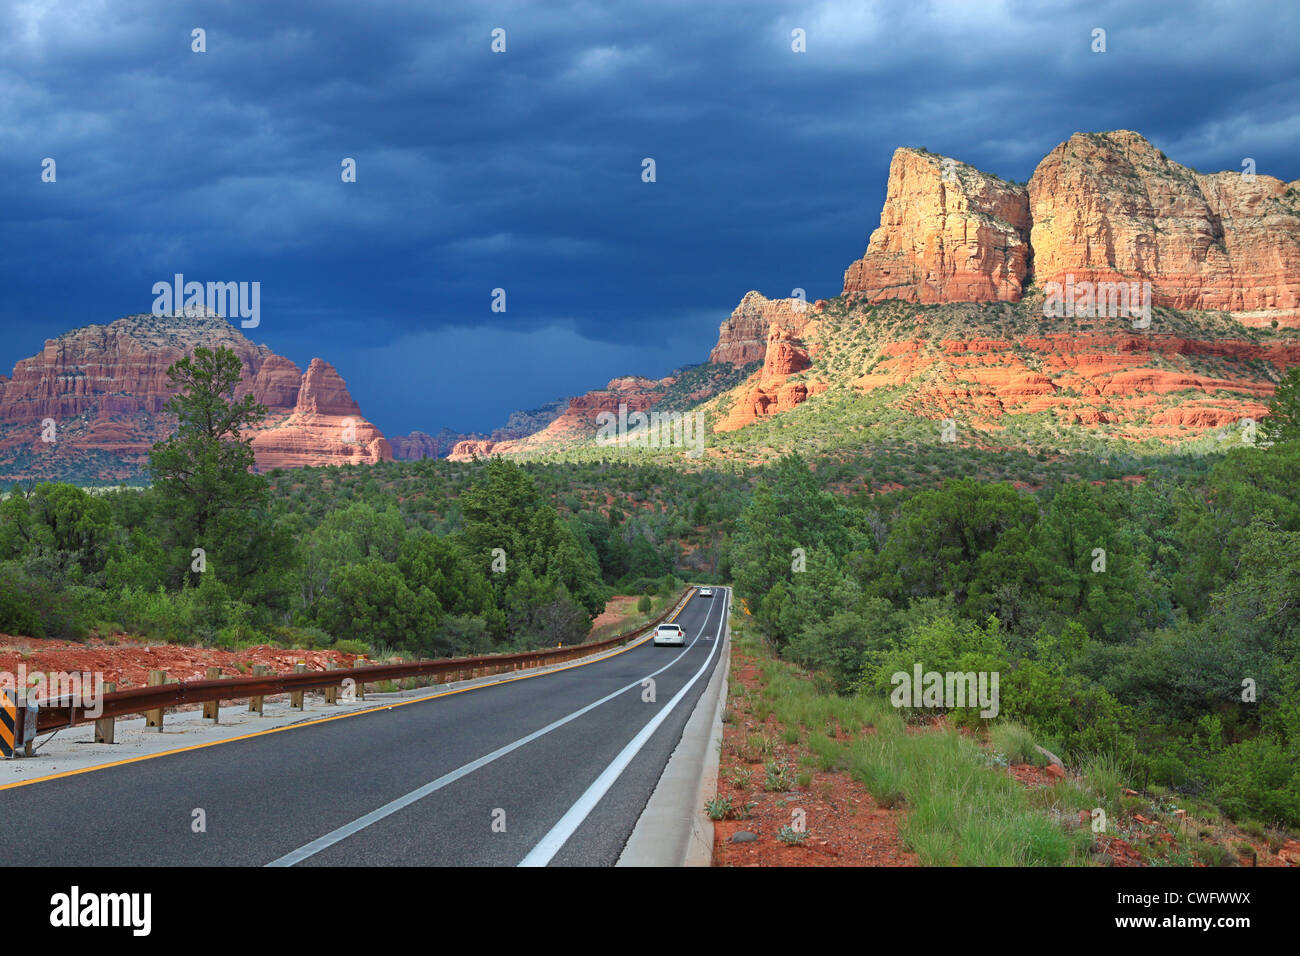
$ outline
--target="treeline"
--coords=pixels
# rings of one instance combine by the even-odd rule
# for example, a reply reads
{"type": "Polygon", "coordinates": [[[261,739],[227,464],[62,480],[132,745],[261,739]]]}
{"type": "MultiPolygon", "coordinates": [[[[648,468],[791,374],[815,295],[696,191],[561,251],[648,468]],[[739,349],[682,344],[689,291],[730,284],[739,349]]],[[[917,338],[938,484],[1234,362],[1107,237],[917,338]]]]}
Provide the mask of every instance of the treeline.
{"type": "Polygon", "coordinates": [[[564,518],[516,463],[493,458],[459,497],[454,531],[431,531],[408,519],[394,503],[336,500],[318,520],[294,510],[291,497],[275,501],[268,493],[252,508],[198,533],[178,522],[159,487],[93,493],[65,484],[14,485],[0,507],[0,633],[81,639],[90,633],[123,631],[158,641],[239,646],[268,641],[320,647],[342,639],[357,649],[383,647],[428,657],[580,641],[613,593],[668,593],[678,585],[668,548],[655,547],[642,533],[627,539],[628,522],[590,512],[564,518]]]}
{"type": "MultiPolygon", "coordinates": [[[[757,490],[738,524],[729,559],[737,591],[784,657],[828,673],[841,693],[889,694],[896,671],[1000,672],[1000,719],[1027,724],[1044,746],[1072,760],[1107,754],[1136,783],[1207,795],[1233,815],[1300,825],[1300,462],[1300,441],[1270,447],[1243,447],[1226,453],[1202,479],[1149,480],[1141,484],[1060,483],[1030,495],[1007,483],[958,478],[936,488],[867,497],[831,495],[799,457],[784,458],[757,490]]],[[[976,709],[950,713],[955,722],[980,723],[976,709]]]]}
{"type": "Polygon", "coordinates": [[[0,631],[30,636],[74,638],[123,631],[152,640],[239,646],[268,641],[311,647],[343,641],[353,649],[387,648],[427,657],[579,642],[615,590],[666,594],[674,589],[675,545],[651,538],[653,523],[625,517],[617,508],[563,515],[525,470],[499,458],[471,468],[438,462],[433,470],[456,484],[454,497],[421,466],[388,466],[413,479],[414,493],[399,497],[379,486],[380,471],[358,479],[361,489],[339,478],[338,469],[310,469],[292,484],[282,473],[278,487],[253,471],[248,431],[265,413],[250,397],[234,401],[240,363],[229,352],[200,350],[168,371],[179,391],[168,408],[179,417],[177,433],[154,448],[149,464],[152,486],[96,494],[65,484],[15,485],[0,505],[0,631]],[[419,505],[436,499],[445,514],[419,505]]]}

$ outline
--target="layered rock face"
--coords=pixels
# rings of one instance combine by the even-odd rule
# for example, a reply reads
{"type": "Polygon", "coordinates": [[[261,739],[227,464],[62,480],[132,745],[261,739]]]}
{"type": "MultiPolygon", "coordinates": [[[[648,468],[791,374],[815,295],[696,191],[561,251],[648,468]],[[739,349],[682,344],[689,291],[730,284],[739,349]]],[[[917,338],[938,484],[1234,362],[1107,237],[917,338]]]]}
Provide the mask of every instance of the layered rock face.
{"type": "Polygon", "coordinates": [[[288,418],[256,433],[251,441],[259,470],[281,467],[298,467],[331,464],[361,464],[393,459],[391,448],[380,431],[363,417],[357,403],[352,399],[342,378],[334,367],[320,358],[314,358],[302,378],[295,405],[288,418]]]}
{"type": "Polygon", "coordinates": [[[1025,187],[1005,182],[952,159],[911,149],[897,149],[892,161],[880,227],[872,233],[866,254],[847,269],[843,291],[876,302],[892,298],[921,303],[1017,301],[1032,281],[1042,290],[1048,282],[1151,282],[1152,304],[1188,310],[1225,310],[1246,324],[1300,325],[1300,181],[1289,183],[1261,174],[1246,176],[1237,171],[1202,174],[1168,159],[1136,132],[1075,133],[1044,158],[1025,187]]]}
{"type": "Polygon", "coordinates": [[[1254,325],[1277,318],[1280,324],[1295,324],[1300,317],[1300,181],[1288,184],[1270,176],[1225,172],[1203,175],[1166,158],[1139,134],[1127,130],[1101,134],[1076,134],[1053,150],[1039,165],[1029,184],[1034,270],[1040,287],[1072,274],[1075,282],[1133,280],[1151,282],[1153,304],[1183,309],[1225,310],[1254,325]]]}
{"type": "Polygon", "coordinates": [[[893,298],[922,303],[961,301],[1018,301],[1029,265],[1029,207],[1027,190],[945,157],[904,147],[894,153],[879,227],[872,233],[865,256],[850,265],[845,274],[843,294],[859,293],[872,302],[893,298]]]}
{"type": "Polygon", "coordinates": [[[1238,424],[1243,418],[1262,418],[1274,388],[1273,380],[1290,366],[1300,362],[1300,342],[1293,340],[1267,344],[1229,338],[1205,340],[1168,335],[1112,331],[1103,320],[1090,320],[1075,332],[1019,335],[1012,340],[981,336],[963,339],[900,339],[882,347],[870,373],[855,378],[851,384],[862,391],[918,384],[903,403],[923,418],[948,417],[995,429],[1002,416],[1048,412],[1067,425],[1119,424],[1127,437],[1178,439],[1180,428],[1200,429],[1238,424]],[[1241,373],[1229,378],[1210,372],[1216,358],[1230,358],[1241,373]]]}
{"type": "Polygon", "coordinates": [[[773,327],[800,328],[807,320],[809,304],[793,298],[770,300],[755,290],[746,294],[727,320],[720,325],[718,342],[710,353],[709,362],[724,363],[739,367],[766,358],[769,333],[773,327]]]}
{"type": "MultiPolygon", "coordinates": [[[[264,428],[253,435],[259,469],[298,464],[318,465],[392,458],[380,431],[363,418],[336,369],[317,358],[304,375],[293,362],[249,341],[223,317],[201,311],[179,315],[132,315],[105,325],[86,326],[48,341],[39,354],[16,364],[11,380],[0,378],[0,464],[26,456],[40,460],[39,476],[62,474],[93,458],[91,478],[122,479],[137,476],[152,445],[171,433],[176,423],[163,409],[174,391],[167,380],[166,369],[199,347],[231,349],[243,364],[243,380],[234,393],[237,398],[250,394],[269,409],[264,428]],[[42,433],[50,433],[55,441],[42,440],[42,433]],[[356,437],[351,446],[341,439],[356,437]]],[[[22,477],[22,468],[6,470],[9,477],[22,477]]]]}
{"type": "Polygon", "coordinates": [[[757,358],[762,358],[764,364],[739,390],[727,414],[713,426],[715,431],[734,431],[760,418],[786,412],[827,387],[816,381],[788,381],[792,377],[812,367],[812,357],[803,337],[815,330],[817,318],[824,310],[824,302],[807,303],[796,299],[769,300],[752,290],[742,300],[730,319],[721,326],[719,344],[710,356],[713,361],[728,361],[737,366],[745,365],[757,358]],[[761,340],[761,352],[752,343],[761,340]]]}
{"type": "Polygon", "coordinates": [[[298,369],[263,346],[253,345],[221,317],[200,314],[179,317],[144,315],[129,316],[107,325],[90,325],[47,341],[39,354],[17,362],[10,380],[0,385],[0,422],[28,422],[51,418],[57,422],[85,416],[97,417],[160,413],[171,394],[166,375],[166,369],[201,345],[232,349],[247,371],[248,390],[269,407],[284,407],[286,366],[293,372],[289,405],[297,397],[298,369]]]}

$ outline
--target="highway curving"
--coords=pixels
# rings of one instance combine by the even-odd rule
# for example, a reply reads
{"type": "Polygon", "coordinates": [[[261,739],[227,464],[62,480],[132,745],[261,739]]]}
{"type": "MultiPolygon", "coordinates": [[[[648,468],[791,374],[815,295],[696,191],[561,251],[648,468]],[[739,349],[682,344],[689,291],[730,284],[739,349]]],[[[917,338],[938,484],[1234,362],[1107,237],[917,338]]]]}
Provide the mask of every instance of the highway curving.
{"type": "Polygon", "coordinates": [[[0,791],[0,861],[19,866],[614,865],[716,667],[725,665],[719,652],[731,591],[716,587],[712,598],[693,596],[675,618],[687,635],[686,647],[655,647],[647,640],[595,662],[287,730],[0,791]]]}

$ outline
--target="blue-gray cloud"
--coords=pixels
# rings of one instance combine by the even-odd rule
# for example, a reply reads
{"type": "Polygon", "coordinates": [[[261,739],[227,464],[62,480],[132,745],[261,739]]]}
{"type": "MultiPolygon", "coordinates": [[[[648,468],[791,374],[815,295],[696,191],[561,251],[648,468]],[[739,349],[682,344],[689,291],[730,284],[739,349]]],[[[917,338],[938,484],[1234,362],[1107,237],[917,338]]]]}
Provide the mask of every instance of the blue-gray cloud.
{"type": "Polygon", "coordinates": [[[3,226],[0,366],[7,367],[65,329],[150,308],[152,283],[180,271],[192,279],[261,281],[263,322],[252,336],[303,364],[317,354],[338,365],[366,414],[391,433],[444,426],[489,430],[512,409],[598,386],[620,373],[659,375],[706,356],[719,323],[747,290],[832,296],[878,220],[889,159],[896,145],[922,145],[1013,179],[1026,180],[1041,157],[1076,130],[1136,128],[1172,157],[1202,170],[1237,169],[1248,155],[1263,173],[1300,178],[1300,81],[1295,64],[1300,14],[1293,3],[840,2],[799,3],[626,0],[603,10],[589,3],[288,2],[220,5],[128,0],[108,4],[19,0],[0,9],[0,214],[3,226]],[[340,182],[342,157],[357,159],[358,183],[340,182]],[[58,183],[40,183],[40,161],[57,159],[58,183]],[[508,312],[490,312],[492,288],[507,289],[508,312]],[[207,30],[207,53],[190,52],[193,28],[207,30]],[[641,160],[655,158],[658,182],[641,183],[641,160]],[[506,29],[507,53],[491,53],[491,30],[506,29]],[[1107,30],[1107,53],[1090,51],[1092,29],[1107,30]],[[807,53],[791,52],[792,29],[806,30],[807,53]]]}

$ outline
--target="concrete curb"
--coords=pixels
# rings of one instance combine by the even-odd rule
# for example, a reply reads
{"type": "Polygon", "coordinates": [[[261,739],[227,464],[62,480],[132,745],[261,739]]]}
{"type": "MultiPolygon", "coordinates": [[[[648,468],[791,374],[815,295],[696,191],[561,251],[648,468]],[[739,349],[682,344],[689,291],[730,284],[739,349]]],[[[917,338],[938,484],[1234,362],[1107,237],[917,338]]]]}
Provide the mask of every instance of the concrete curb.
{"type": "Polygon", "coordinates": [[[716,795],[722,733],[722,713],[725,706],[730,644],[729,620],[731,593],[729,589],[718,661],[708,683],[684,729],[681,739],[670,758],[616,865],[650,867],[708,866],[712,863],[714,827],[703,806],[716,795]]]}

